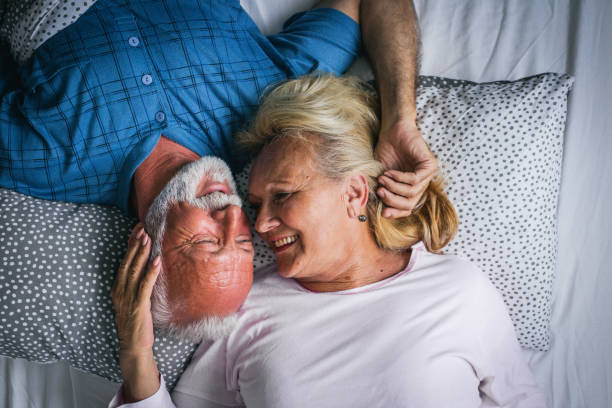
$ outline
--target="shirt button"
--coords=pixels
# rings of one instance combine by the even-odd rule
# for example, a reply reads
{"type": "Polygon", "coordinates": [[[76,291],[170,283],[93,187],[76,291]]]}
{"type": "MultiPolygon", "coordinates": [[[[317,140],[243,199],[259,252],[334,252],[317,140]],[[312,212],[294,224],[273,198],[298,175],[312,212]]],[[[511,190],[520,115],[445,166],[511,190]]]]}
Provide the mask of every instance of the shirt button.
{"type": "Polygon", "coordinates": [[[160,123],[164,122],[165,118],[166,117],[164,112],[162,111],[158,111],[155,115],[155,117],[156,121],[160,123]]]}
{"type": "Polygon", "coordinates": [[[153,81],[152,76],[148,74],[146,74],[142,76],[141,80],[144,85],[150,85],[153,81]]]}
{"type": "Polygon", "coordinates": [[[136,37],[130,37],[128,41],[129,45],[133,47],[137,47],[139,44],[139,39],[136,37]]]}

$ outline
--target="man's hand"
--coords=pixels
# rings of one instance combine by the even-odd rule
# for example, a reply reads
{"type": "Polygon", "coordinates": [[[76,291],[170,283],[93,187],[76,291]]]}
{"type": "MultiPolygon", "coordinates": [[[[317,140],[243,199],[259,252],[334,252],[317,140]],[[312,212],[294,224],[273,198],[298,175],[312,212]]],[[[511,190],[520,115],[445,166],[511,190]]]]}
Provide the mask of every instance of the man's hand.
{"type": "Polygon", "coordinates": [[[383,211],[383,216],[391,218],[405,217],[410,214],[420,199],[437,170],[437,162],[422,138],[416,124],[416,81],[419,70],[420,39],[416,11],[411,0],[361,0],[360,9],[360,17],[364,46],[376,78],[380,97],[382,124],[376,151],[377,158],[382,161],[388,171],[378,179],[382,186],[377,192],[387,207],[383,211]]]}
{"type": "Polygon", "coordinates": [[[152,395],[160,388],[159,376],[152,349],[154,338],[150,298],[154,284],[160,271],[159,257],[147,266],[151,248],[151,240],[144,230],[142,224],[138,224],[132,232],[128,245],[128,250],[121,263],[112,290],[112,297],[120,347],[120,366],[124,381],[123,388],[124,402],[130,402],[139,401],[152,395]]]}
{"type": "Polygon", "coordinates": [[[381,161],[387,170],[378,180],[382,186],[376,192],[387,207],[383,211],[383,217],[396,218],[409,216],[438,169],[437,161],[423,139],[414,120],[398,120],[388,127],[383,123],[376,148],[377,159],[381,161]]]}

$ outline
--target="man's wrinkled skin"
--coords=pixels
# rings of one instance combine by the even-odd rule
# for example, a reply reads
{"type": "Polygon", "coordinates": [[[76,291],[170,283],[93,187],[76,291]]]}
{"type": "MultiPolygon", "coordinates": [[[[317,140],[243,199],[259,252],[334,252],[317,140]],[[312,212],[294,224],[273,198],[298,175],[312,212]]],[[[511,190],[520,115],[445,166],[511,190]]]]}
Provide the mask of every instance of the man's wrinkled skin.
{"type": "Polygon", "coordinates": [[[187,323],[199,319],[205,311],[217,316],[226,316],[235,312],[244,301],[252,284],[253,258],[254,251],[251,241],[251,233],[248,219],[242,209],[234,205],[220,210],[205,211],[185,203],[178,203],[169,210],[166,223],[178,226],[167,231],[163,238],[164,268],[167,277],[168,302],[174,306],[173,313],[175,320],[179,323],[187,323]]]}

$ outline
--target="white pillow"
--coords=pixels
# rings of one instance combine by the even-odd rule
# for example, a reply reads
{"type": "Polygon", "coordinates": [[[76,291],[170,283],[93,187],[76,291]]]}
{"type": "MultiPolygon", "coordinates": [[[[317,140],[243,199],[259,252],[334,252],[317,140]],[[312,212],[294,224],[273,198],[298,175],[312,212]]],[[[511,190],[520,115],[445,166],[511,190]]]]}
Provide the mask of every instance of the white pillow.
{"type": "MultiPolygon", "coordinates": [[[[417,97],[418,124],[424,137],[437,157],[448,185],[447,191],[459,214],[460,223],[459,232],[444,252],[459,255],[474,262],[487,274],[503,296],[516,329],[519,342],[523,347],[538,350],[548,350],[553,278],[556,270],[557,252],[557,209],[567,98],[573,79],[566,75],[548,73],[512,82],[478,83],[434,77],[421,77],[417,97]]],[[[274,262],[274,255],[257,236],[254,241],[256,248],[255,267],[274,262]]],[[[248,172],[244,171],[237,178],[238,190],[246,195],[248,172]]],[[[252,220],[254,215],[246,208],[252,220]]]]}
{"type": "Polygon", "coordinates": [[[520,344],[524,347],[539,350],[548,350],[553,280],[556,272],[558,247],[557,210],[560,181],[563,140],[567,107],[567,94],[574,80],[566,75],[547,73],[511,82],[476,83],[422,76],[417,98],[420,129],[440,163],[448,185],[447,192],[459,213],[460,225],[458,233],[445,250],[473,261],[484,271],[502,294],[514,322],[520,344]]]}

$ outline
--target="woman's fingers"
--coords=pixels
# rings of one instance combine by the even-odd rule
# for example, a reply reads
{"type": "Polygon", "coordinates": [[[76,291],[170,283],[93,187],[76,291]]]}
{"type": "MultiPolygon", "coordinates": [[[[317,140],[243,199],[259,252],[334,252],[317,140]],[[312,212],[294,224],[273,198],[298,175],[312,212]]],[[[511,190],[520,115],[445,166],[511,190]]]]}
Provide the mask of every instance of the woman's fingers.
{"type": "Polygon", "coordinates": [[[142,227],[136,230],[132,231],[127,251],[120,265],[112,292],[112,297],[115,314],[115,319],[121,352],[150,352],[154,339],[152,319],[150,307],[150,298],[155,281],[160,270],[160,264],[159,257],[148,266],[151,249],[151,240],[142,227]]]}
{"type": "Polygon", "coordinates": [[[121,292],[125,289],[127,278],[129,274],[129,268],[132,263],[132,261],[138,251],[140,247],[140,242],[141,236],[145,234],[144,228],[141,228],[136,234],[132,233],[129,241],[128,242],[128,249],[121,262],[118,270],[112,290],[112,293],[121,292]]]}
{"type": "MultiPolygon", "coordinates": [[[[392,192],[388,189],[380,187],[377,192],[384,204],[388,207],[392,207],[393,213],[396,216],[398,212],[410,214],[414,206],[413,202],[410,199],[392,192]]],[[[383,216],[385,215],[385,211],[389,210],[389,208],[385,208],[383,212],[383,216]]]]}
{"type": "Polygon", "coordinates": [[[153,288],[158,276],[161,269],[161,263],[160,258],[158,255],[149,266],[147,269],[147,271],[140,284],[140,288],[137,302],[140,304],[147,304],[147,301],[150,300],[153,288]]]}
{"type": "Polygon", "coordinates": [[[387,177],[392,180],[397,182],[410,185],[414,185],[419,183],[425,179],[425,178],[414,172],[401,171],[397,170],[386,170],[382,177],[387,177]]]}
{"type": "Polygon", "coordinates": [[[147,264],[149,257],[151,248],[149,236],[145,233],[144,233],[139,240],[138,250],[131,263],[128,268],[128,275],[126,285],[126,291],[131,294],[132,293],[137,294],[133,291],[138,289],[138,286],[145,273],[147,264]]]}
{"type": "Polygon", "coordinates": [[[128,242],[130,242],[136,239],[136,237],[140,238],[144,230],[144,225],[142,222],[138,222],[133,228],[130,234],[130,236],[128,242]]]}

